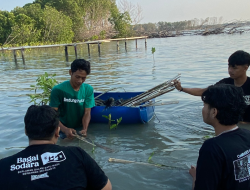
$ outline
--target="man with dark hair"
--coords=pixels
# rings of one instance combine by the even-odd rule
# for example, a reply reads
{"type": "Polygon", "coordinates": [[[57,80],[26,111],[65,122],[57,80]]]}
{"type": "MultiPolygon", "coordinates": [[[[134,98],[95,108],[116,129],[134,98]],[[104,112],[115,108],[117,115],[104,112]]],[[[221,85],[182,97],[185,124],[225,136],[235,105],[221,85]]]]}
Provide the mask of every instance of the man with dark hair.
{"type": "Polygon", "coordinates": [[[204,103],[204,106],[202,110],[203,121],[214,128],[216,137],[206,140],[200,149],[196,169],[193,165],[189,171],[189,172],[193,178],[193,189],[202,190],[230,190],[228,189],[237,190],[250,189],[250,172],[249,168],[250,160],[250,131],[245,129],[238,128],[237,124],[244,112],[246,105],[242,90],[241,88],[226,84],[218,84],[209,87],[204,91],[201,97],[204,103]]]}
{"type": "Polygon", "coordinates": [[[56,190],[56,189],[61,190],[65,189],[78,190],[82,189],[111,190],[112,188],[111,184],[108,178],[94,160],[83,150],[79,147],[64,147],[55,145],[58,139],[60,130],[57,112],[52,108],[48,106],[39,106],[31,105],[28,109],[24,119],[25,125],[25,132],[29,139],[29,146],[20,152],[12,156],[0,160],[0,189],[11,190],[16,189],[20,190],[24,189],[33,190],[37,189],[56,190]]]}
{"type": "MultiPolygon", "coordinates": [[[[235,52],[229,57],[228,62],[228,72],[230,76],[229,78],[225,78],[216,83],[217,84],[222,84],[220,83],[234,85],[238,87],[241,87],[244,93],[244,96],[246,103],[248,106],[243,117],[243,121],[246,122],[250,122],[250,77],[246,76],[248,75],[246,74],[250,64],[250,54],[241,50],[235,52]]],[[[177,90],[188,93],[189,94],[197,96],[201,96],[202,94],[207,88],[184,88],[181,86],[181,82],[176,80],[175,82],[175,86],[177,90]]]]}
{"type": "Polygon", "coordinates": [[[71,77],[69,81],[66,81],[56,86],[52,89],[51,96],[50,106],[54,108],[55,110],[59,111],[59,116],[60,118],[59,125],[61,129],[60,134],[60,138],[73,138],[75,133],[76,133],[75,128],[83,126],[83,128],[80,132],[85,136],[87,135],[87,131],[88,127],[91,117],[91,108],[95,106],[93,87],[88,84],[85,84],[86,77],[90,74],[90,62],[83,59],[77,59],[72,62],[71,67],[69,73],[71,77]]]}

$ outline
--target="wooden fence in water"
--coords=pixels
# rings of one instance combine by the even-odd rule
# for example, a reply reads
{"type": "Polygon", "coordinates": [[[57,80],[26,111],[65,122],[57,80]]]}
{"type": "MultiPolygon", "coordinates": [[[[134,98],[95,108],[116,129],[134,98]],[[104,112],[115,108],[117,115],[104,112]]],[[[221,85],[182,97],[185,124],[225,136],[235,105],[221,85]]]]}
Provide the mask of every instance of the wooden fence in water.
{"type": "Polygon", "coordinates": [[[80,45],[87,44],[88,50],[88,54],[90,57],[90,44],[96,44],[98,45],[98,49],[99,57],[101,54],[101,43],[111,42],[112,41],[116,41],[117,45],[117,50],[119,50],[119,43],[120,41],[124,41],[125,43],[125,48],[127,52],[127,41],[130,40],[135,40],[136,50],[137,48],[137,40],[140,39],[145,39],[145,49],[147,46],[147,36],[144,36],[140,37],[123,38],[111,39],[104,40],[90,41],[77,43],[63,44],[48,45],[36,46],[27,46],[17,47],[5,48],[1,48],[0,51],[13,51],[14,61],[17,65],[17,56],[16,51],[21,51],[22,59],[24,66],[25,64],[25,55],[24,53],[25,49],[45,48],[58,47],[65,47],[65,56],[67,63],[68,61],[68,47],[73,45],[75,53],[75,57],[77,58],[77,45],[80,45]]]}

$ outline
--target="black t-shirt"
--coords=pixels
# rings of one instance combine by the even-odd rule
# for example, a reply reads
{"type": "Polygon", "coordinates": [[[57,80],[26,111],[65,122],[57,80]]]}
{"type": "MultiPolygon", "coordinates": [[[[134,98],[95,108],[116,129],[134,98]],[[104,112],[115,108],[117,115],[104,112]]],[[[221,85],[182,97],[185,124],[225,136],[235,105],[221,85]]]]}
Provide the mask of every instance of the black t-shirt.
{"type": "Polygon", "coordinates": [[[206,140],[202,146],[199,152],[199,157],[197,162],[196,175],[195,190],[245,190],[250,189],[250,170],[249,166],[250,162],[250,131],[245,129],[239,129],[225,133],[213,138],[206,140]]]}
{"type": "Polygon", "coordinates": [[[31,190],[37,190],[41,189],[46,190],[62,190],[66,189],[77,190],[83,190],[87,189],[100,190],[107,184],[108,178],[97,164],[85,151],[78,147],[64,147],[56,145],[48,144],[46,145],[33,145],[14,155],[0,160],[0,189],[16,189],[20,190],[24,189],[31,190]]]}
{"type": "MultiPolygon", "coordinates": [[[[250,122],[250,77],[247,77],[247,80],[241,87],[244,93],[244,97],[246,101],[247,106],[248,104],[246,111],[245,109],[245,114],[243,116],[243,121],[250,122]]],[[[230,84],[234,85],[234,79],[230,78],[225,78],[223,79],[216,83],[216,84],[220,84],[222,83],[226,84],[230,84]]]]}

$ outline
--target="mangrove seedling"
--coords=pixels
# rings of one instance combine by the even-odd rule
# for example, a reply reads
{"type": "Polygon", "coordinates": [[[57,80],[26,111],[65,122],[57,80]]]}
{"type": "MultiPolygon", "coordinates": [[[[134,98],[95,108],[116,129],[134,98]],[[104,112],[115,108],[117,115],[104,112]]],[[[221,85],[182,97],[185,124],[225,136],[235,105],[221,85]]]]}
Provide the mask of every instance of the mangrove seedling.
{"type": "Polygon", "coordinates": [[[111,122],[116,120],[112,120],[111,118],[111,114],[107,115],[109,116],[103,115],[101,116],[104,117],[109,120],[108,123],[109,129],[112,129],[117,128],[117,127],[122,120],[122,117],[120,117],[120,118],[115,121],[118,123],[114,124],[111,124],[113,123],[111,122]]]}
{"type": "Polygon", "coordinates": [[[154,58],[154,54],[156,50],[155,47],[152,47],[151,52],[152,50],[153,58],[154,63],[155,62],[154,58]]]}
{"type": "Polygon", "coordinates": [[[53,87],[58,83],[54,77],[57,75],[55,74],[49,76],[47,72],[44,72],[46,73],[42,75],[37,78],[36,83],[37,81],[36,85],[30,85],[30,86],[35,92],[35,94],[31,94],[27,95],[29,96],[31,100],[30,102],[32,102],[36,105],[46,105],[49,103],[50,99],[51,92],[53,87]],[[37,92],[40,91],[41,89],[41,92],[37,92]]]}
{"type": "Polygon", "coordinates": [[[92,151],[93,155],[95,151],[95,147],[93,146],[92,151]]]}
{"type": "Polygon", "coordinates": [[[148,162],[150,162],[152,158],[155,153],[156,152],[152,152],[149,157],[148,160],[148,162]]]}

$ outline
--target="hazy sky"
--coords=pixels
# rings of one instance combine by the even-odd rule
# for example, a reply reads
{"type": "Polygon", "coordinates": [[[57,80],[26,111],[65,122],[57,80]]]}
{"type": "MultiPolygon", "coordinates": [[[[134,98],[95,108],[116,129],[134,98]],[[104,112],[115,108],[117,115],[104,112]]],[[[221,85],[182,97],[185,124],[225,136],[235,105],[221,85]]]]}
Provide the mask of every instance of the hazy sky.
{"type": "MultiPolygon", "coordinates": [[[[143,19],[141,23],[153,22],[164,21],[168,21],[172,22],[174,21],[189,20],[195,18],[202,18],[204,19],[208,17],[219,17],[223,16],[223,21],[229,21],[234,19],[241,20],[250,20],[250,0],[129,0],[135,4],[138,3],[142,7],[143,11],[143,19]]],[[[22,6],[28,3],[34,2],[31,0],[0,0],[0,9],[9,11],[18,6],[22,6]]]]}

